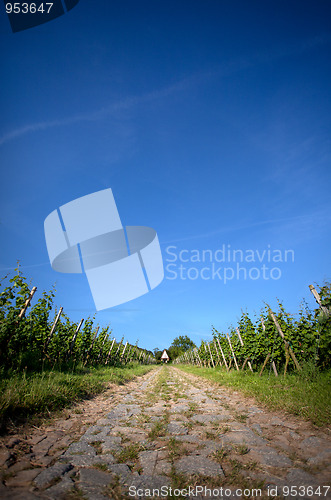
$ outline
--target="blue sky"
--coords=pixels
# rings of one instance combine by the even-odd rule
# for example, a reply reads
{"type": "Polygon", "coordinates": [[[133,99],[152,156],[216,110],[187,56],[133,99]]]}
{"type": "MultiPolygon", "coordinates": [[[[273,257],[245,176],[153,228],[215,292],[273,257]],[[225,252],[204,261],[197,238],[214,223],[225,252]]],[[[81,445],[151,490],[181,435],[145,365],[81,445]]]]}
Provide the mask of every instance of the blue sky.
{"type": "Polygon", "coordinates": [[[210,337],[212,324],[224,331],[238,320],[242,309],[258,313],[265,300],[275,307],[279,297],[290,312],[296,313],[304,296],[312,307],[316,307],[307,285],[330,279],[331,210],[330,189],[330,143],[331,105],[330,92],[331,4],[327,1],[221,1],[93,1],[82,0],[69,13],[41,26],[13,34],[2,3],[0,11],[0,33],[2,62],[0,139],[1,183],[0,265],[2,276],[20,260],[23,272],[42,293],[56,283],[56,300],[74,321],[94,314],[95,308],[85,275],[58,274],[50,267],[42,225],[48,214],[61,205],[82,196],[111,187],[123,225],[147,225],[157,230],[164,260],[165,280],[150,293],[120,306],[98,312],[95,319],[102,325],[110,324],[116,336],[150,349],[167,347],[175,336],[186,334],[196,342],[210,337]],[[238,262],[243,269],[237,278],[237,262],[215,262],[215,252],[224,247],[266,255],[262,262],[238,262]],[[170,266],[169,245],[179,261],[179,251],[190,262],[182,262],[194,279],[180,279],[178,266],[176,280],[170,266]],[[285,250],[292,250],[294,257],[286,262],[267,262],[267,250],[284,258],[285,250]],[[194,262],[195,250],[212,252],[213,262],[194,262]],[[273,270],[274,279],[263,279],[261,265],[273,270]],[[224,266],[233,270],[235,276],[224,284],[224,266]],[[212,265],[222,269],[212,278],[212,265]]]}

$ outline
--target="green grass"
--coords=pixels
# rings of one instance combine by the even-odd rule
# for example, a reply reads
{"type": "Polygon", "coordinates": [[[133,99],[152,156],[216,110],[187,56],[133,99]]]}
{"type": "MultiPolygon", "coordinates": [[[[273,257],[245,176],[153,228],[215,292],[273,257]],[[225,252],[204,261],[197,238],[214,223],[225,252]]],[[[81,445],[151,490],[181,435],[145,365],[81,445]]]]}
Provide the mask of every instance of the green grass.
{"type": "Polygon", "coordinates": [[[258,402],[265,404],[270,410],[281,409],[310,421],[317,426],[323,426],[328,424],[331,419],[331,393],[330,389],[331,381],[331,370],[323,372],[318,372],[314,374],[308,369],[298,373],[290,373],[285,376],[281,375],[276,378],[273,374],[265,373],[260,378],[258,373],[251,373],[250,371],[240,372],[234,371],[226,372],[219,368],[214,369],[183,365],[179,366],[176,366],[187,373],[200,376],[210,381],[226,387],[241,391],[245,396],[254,396],[258,402]]]}
{"type": "Polygon", "coordinates": [[[141,452],[143,448],[139,443],[133,443],[121,448],[123,449],[119,452],[114,454],[116,458],[119,463],[125,463],[125,462],[133,460],[134,461],[138,460],[140,450],[141,452]]]}
{"type": "Polygon", "coordinates": [[[148,438],[151,440],[155,440],[157,437],[161,437],[166,435],[167,431],[166,430],[166,426],[164,421],[159,421],[159,420],[155,422],[152,427],[148,434],[148,438]]]}
{"type": "Polygon", "coordinates": [[[121,385],[138,376],[144,375],[153,367],[133,364],[125,367],[109,367],[85,368],[79,367],[73,372],[50,371],[41,373],[26,374],[26,373],[13,375],[0,381],[0,430],[4,431],[9,421],[17,423],[23,422],[32,418],[49,416],[51,412],[69,407],[74,403],[98,394],[106,390],[110,383],[121,385]]]}

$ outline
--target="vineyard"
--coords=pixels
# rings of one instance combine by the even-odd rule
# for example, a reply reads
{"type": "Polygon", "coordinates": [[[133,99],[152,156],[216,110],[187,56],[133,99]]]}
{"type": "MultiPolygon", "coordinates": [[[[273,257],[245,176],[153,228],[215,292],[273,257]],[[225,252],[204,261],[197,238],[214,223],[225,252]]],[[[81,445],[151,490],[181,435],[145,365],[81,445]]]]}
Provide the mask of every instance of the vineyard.
{"type": "Polygon", "coordinates": [[[276,375],[294,370],[301,371],[303,367],[312,371],[330,369],[331,355],[331,318],[330,314],[331,298],[331,284],[327,283],[320,287],[319,293],[311,284],[310,288],[319,306],[311,311],[304,302],[297,316],[287,313],[282,303],[278,302],[279,310],[276,314],[266,305],[259,316],[253,321],[245,311],[242,314],[237,327],[231,327],[227,333],[220,332],[212,326],[212,342],[202,341],[200,347],[188,350],[176,359],[175,363],[191,364],[202,367],[212,367],[221,366],[228,371],[233,368],[239,371],[246,369],[261,374],[266,367],[276,375]]]}
{"type": "Polygon", "coordinates": [[[124,338],[117,342],[109,326],[101,329],[94,322],[94,318],[82,319],[79,324],[71,322],[69,318],[61,308],[54,313],[54,303],[55,289],[44,293],[33,306],[33,298],[36,288],[30,288],[26,280],[17,267],[15,277],[6,276],[1,283],[3,289],[0,295],[0,369],[2,374],[22,371],[29,372],[37,372],[47,369],[62,369],[73,368],[78,365],[82,366],[123,366],[133,362],[145,364],[155,363],[152,353],[137,346],[138,342],[134,345],[124,342],[124,338]]]}

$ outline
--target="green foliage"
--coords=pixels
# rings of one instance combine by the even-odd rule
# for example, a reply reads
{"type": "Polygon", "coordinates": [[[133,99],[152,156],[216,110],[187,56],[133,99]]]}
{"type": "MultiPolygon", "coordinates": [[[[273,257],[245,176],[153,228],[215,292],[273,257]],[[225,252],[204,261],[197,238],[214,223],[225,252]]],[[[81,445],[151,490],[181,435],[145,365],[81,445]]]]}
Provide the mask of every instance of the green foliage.
{"type": "MultiPolygon", "coordinates": [[[[294,353],[301,367],[309,367],[315,370],[330,368],[331,356],[331,283],[325,283],[319,290],[322,304],[321,308],[317,306],[314,310],[310,310],[305,302],[301,305],[298,315],[294,316],[288,313],[282,303],[278,300],[278,310],[275,314],[276,319],[284,335],[286,341],[294,353]]],[[[254,320],[250,318],[247,312],[242,312],[238,325],[239,332],[243,341],[242,345],[236,328],[230,327],[229,332],[229,337],[238,365],[242,366],[245,360],[249,360],[254,371],[258,371],[270,353],[270,361],[274,362],[278,371],[282,370],[286,362],[286,351],[284,342],[280,335],[270,314],[269,307],[265,306],[258,317],[254,320]]],[[[228,364],[235,364],[234,357],[226,334],[218,331],[212,326],[213,341],[208,343],[202,341],[198,350],[191,353],[190,361],[194,360],[207,368],[223,362],[221,354],[222,349],[228,364]]],[[[180,353],[179,362],[188,362],[188,356],[185,360],[180,353]]],[[[294,369],[294,365],[291,359],[288,367],[290,371],[294,369]]]]}
{"type": "Polygon", "coordinates": [[[20,314],[31,292],[31,288],[17,266],[14,277],[6,276],[0,283],[2,290],[0,294],[0,375],[5,376],[12,373],[39,371],[46,369],[52,369],[71,370],[81,363],[85,366],[105,365],[110,366],[123,366],[130,362],[138,360],[142,363],[154,362],[153,353],[141,349],[136,345],[124,344],[124,337],[119,343],[111,338],[111,331],[108,326],[100,330],[94,323],[95,318],[87,318],[82,327],[78,330],[78,324],[72,322],[63,310],[56,325],[52,331],[58,312],[54,305],[55,289],[43,293],[37,301],[33,296],[32,303],[20,318],[20,314]]]}
{"type": "Polygon", "coordinates": [[[19,373],[0,379],[0,432],[5,430],[8,421],[13,422],[24,421],[28,416],[39,417],[48,416],[49,412],[70,406],[81,399],[95,395],[105,390],[109,384],[123,384],[136,376],[140,376],[149,371],[152,367],[132,363],[122,367],[97,367],[78,365],[75,370],[65,372],[56,370],[44,371],[40,373],[19,373]]]}
{"type": "Polygon", "coordinates": [[[196,347],[193,341],[186,335],[184,336],[179,336],[174,339],[171,345],[167,350],[170,359],[174,359],[179,356],[181,355],[188,350],[193,348],[196,347]]]}

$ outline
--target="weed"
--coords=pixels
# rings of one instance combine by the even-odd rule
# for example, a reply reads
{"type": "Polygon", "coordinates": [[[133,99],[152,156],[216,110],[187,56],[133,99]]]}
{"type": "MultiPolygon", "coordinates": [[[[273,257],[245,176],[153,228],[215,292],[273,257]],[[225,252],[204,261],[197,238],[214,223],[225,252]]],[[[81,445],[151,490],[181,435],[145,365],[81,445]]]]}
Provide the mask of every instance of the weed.
{"type": "Polygon", "coordinates": [[[166,430],[165,423],[159,420],[154,423],[152,428],[151,429],[148,434],[148,438],[151,440],[153,440],[157,438],[158,437],[164,436],[166,434],[166,430]]]}
{"type": "Polygon", "coordinates": [[[151,420],[151,416],[147,414],[143,413],[142,413],[136,417],[137,422],[142,424],[145,423],[149,423],[151,420]]]}
{"type": "Polygon", "coordinates": [[[180,441],[176,440],[177,439],[173,437],[172,436],[167,443],[167,445],[169,453],[169,458],[173,463],[174,459],[184,455],[187,451],[183,445],[184,444],[180,441]]]}
{"type": "Polygon", "coordinates": [[[133,443],[129,445],[124,447],[123,447],[121,451],[120,452],[113,454],[117,457],[116,458],[119,463],[125,463],[125,462],[133,460],[134,461],[138,459],[138,455],[141,450],[142,450],[142,446],[138,443],[133,443]]]}
{"type": "Polygon", "coordinates": [[[248,417],[248,415],[246,414],[242,414],[236,413],[234,417],[235,417],[235,419],[239,422],[245,423],[248,417]]]}
{"type": "Polygon", "coordinates": [[[93,467],[99,470],[104,471],[108,471],[108,467],[105,463],[101,463],[101,462],[99,463],[95,463],[93,467]]]}
{"type": "Polygon", "coordinates": [[[228,455],[228,451],[223,447],[222,448],[217,450],[212,454],[212,458],[217,462],[222,462],[227,455],[228,455]]]}
{"type": "Polygon", "coordinates": [[[205,433],[205,438],[208,439],[213,439],[213,440],[217,438],[218,437],[218,433],[210,430],[206,430],[205,433]]]}
{"type": "Polygon", "coordinates": [[[129,500],[130,498],[128,495],[124,493],[118,476],[115,476],[115,477],[103,491],[107,498],[108,497],[114,500],[129,500]]]}
{"type": "Polygon", "coordinates": [[[100,441],[95,441],[90,443],[95,449],[97,454],[101,454],[102,452],[101,443],[103,442],[99,440],[100,441]]]}
{"type": "Polygon", "coordinates": [[[81,500],[86,499],[86,497],[80,489],[74,487],[66,493],[66,499],[69,500],[81,500]]]}
{"type": "Polygon", "coordinates": [[[173,490],[178,489],[183,489],[187,488],[190,484],[190,478],[187,477],[183,474],[177,471],[176,470],[174,466],[172,466],[171,473],[170,472],[171,485],[173,490]]]}
{"type": "Polygon", "coordinates": [[[225,434],[231,430],[231,429],[228,425],[224,425],[220,427],[220,432],[221,434],[225,434]]]}
{"type": "Polygon", "coordinates": [[[247,446],[246,444],[240,444],[233,447],[233,448],[238,454],[243,455],[247,454],[250,450],[247,446]]]}
{"type": "Polygon", "coordinates": [[[188,418],[192,417],[197,412],[198,408],[198,404],[194,402],[189,402],[188,407],[189,405],[189,409],[185,412],[184,411],[184,415],[188,418]]]}

